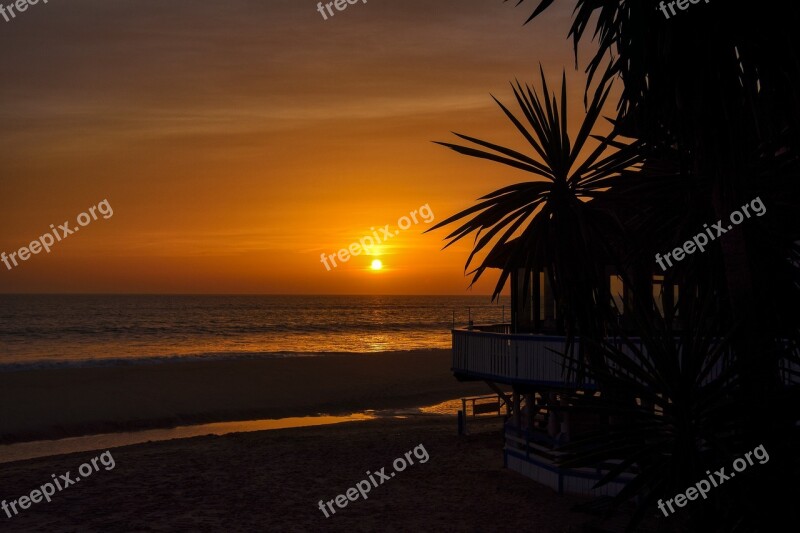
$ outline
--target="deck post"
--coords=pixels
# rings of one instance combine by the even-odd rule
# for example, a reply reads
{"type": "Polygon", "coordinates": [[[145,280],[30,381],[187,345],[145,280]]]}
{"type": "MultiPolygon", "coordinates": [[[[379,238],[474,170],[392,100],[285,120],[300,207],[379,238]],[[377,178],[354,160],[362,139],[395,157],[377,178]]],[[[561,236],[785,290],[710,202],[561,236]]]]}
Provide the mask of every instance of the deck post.
{"type": "Polygon", "coordinates": [[[557,393],[553,392],[549,392],[547,401],[548,415],[548,420],[547,429],[548,435],[552,438],[556,438],[559,432],[560,428],[558,421],[559,416],[556,411],[557,407],[557,393]]]}
{"type": "Polygon", "coordinates": [[[464,432],[461,434],[466,435],[467,433],[467,400],[464,398],[462,398],[462,418],[463,424],[462,422],[461,430],[464,432]]]}
{"type": "Polygon", "coordinates": [[[533,430],[535,413],[536,413],[535,398],[535,392],[531,392],[525,395],[525,401],[527,409],[527,426],[529,433],[533,430]]]}
{"type": "Polygon", "coordinates": [[[560,404],[560,405],[568,408],[560,413],[561,425],[561,435],[563,435],[564,441],[566,443],[570,442],[571,438],[570,422],[569,409],[569,401],[565,394],[562,394],[560,404]]]}
{"type": "Polygon", "coordinates": [[[520,398],[520,393],[517,387],[515,385],[513,388],[513,407],[515,423],[517,431],[518,436],[522,435],[521,434],[521,421],[520,398]]]}

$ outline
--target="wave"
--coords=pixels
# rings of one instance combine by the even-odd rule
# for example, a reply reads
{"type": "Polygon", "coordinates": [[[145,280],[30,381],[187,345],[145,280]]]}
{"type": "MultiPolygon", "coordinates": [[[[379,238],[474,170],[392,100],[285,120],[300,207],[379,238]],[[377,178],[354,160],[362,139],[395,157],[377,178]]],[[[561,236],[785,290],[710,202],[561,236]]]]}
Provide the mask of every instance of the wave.
{"type": "Polygon", "coordinates": [[[215,352],[179,355],[167,355],[136,357],[101,358],[87,359],[53,360],[39,360],[31,362],[16,362],[0,364],[0,372],[19,372],[23,371],[80,368],[115,367],[151,365],[179,363],[188,363],[201,361],[279,359],[303,357],[348,356],[356,355],[367,356],[378,356],[382,353],[421,353],[447,349],[435,347],[427,348],[373,352],[364,351],[358,352],[326,351],[304,352],[290,351],[268,352],[215,352]]]}

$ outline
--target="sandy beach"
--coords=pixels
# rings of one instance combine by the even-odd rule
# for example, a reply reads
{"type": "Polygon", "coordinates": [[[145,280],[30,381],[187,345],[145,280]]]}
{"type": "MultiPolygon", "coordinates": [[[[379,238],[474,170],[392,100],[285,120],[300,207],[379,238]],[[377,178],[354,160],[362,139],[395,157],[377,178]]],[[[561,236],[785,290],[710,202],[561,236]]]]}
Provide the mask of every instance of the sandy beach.
{"type": "MultiPolygon", "coordinates": [[[[112,448],[114,467],[99,470],[53,496],[12,516],[0,511],[2,531],[305,531],[478,531],[534,527],[541,532],[570,532],[594,517],[570,509],[587,499],[559,494],[503,468],[501,422],[498,418],[473,422],[474,435],[457,436],[455,416],[421,414],[332,425],[190,438],[112,448]],[[393,461],[421,445],[428,456],[370,490],[367,500],[360,498],[327,517],[319,508],[319,500],[331,501],[376,471],[393,472],[393,461]]],[[[0,374],[0,395],[4,440],[59,436],[112,429],[131,429],[192,422],[350,412],[368,409],[395,409],[426,405],[455,397],[487,393],[484,383],[459,383],[451,376],[449,350],[274,359],[207,360],[106,367],[30,370],[0,374]]],[[[106,450],[99,450],[6,463],[0,471],[0,499],[14,501],[68,471],[75,480],[80,466],[106,450]]]]}
{"type": "MultiPolygon", "coordinates": [[[[204,437],[111,449],[115,464],[113,470],[101,470],[56,494],[50,503],[42,501],[12,518],[0,514],[3,531],[445,531],[534,530],[542,533],[584,531],[579,526],[594,517],[569,509],[587,499],[561,495],[503,468],[499,420],[492,420],[490,431],[458,438],[453,417],[419,416],[406,419],[377,420],[330,426],[204,437]],[[424,464],[416,463],[370,491],[366,500],[359,498],[327,519],[318,507],[319,500],[331,500],[366,477],[366,471],[392,470],[392,462],[422,443],[430,458],[424,464]]],[[[16,499],[51,479],[51,474],[76,473],[80,464],[99,454],[90,452],[7,464],[0,474],[1,498],[16,499]]]]}
{"type": "Polygon", "coordinates": [[[206,422],[313,415],[318,413],[343,414],[368,409],[387,409],[431,404],[461,396],[488,393],[484,383],[459,383],[451,376],[450,350],[331,355],[317,357],[193,360],[108,367],[62,368],[0,372],[0,442],[7,443],[36,439],[206,422]]]}

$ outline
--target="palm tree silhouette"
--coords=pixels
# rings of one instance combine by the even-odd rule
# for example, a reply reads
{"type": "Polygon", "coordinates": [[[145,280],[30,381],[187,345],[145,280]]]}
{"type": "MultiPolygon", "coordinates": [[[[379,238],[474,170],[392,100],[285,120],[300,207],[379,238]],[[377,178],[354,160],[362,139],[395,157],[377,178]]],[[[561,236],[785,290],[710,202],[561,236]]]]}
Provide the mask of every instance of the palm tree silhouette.
{"type": "MultiPolygon", "coordinates": [[[[436,228],[463,221],[447,238],[452,243],[474,232],[476,239],[467,267],[482,250],[489,253],[473,271],[473,283],[500,256],[504,261],[495,296],[517,268],[548,272],[568,336],[578,333],[601,354],[587,360],[590,373],[614,383],[621,397],[641,397],[643,389],[679,399],[685,411],[668,418],[683,421],[664,431],[661,425],[628,426],[624,437],[637,444],[637,462],[675,473],[673,487],[694,472],[684,459],[701,456],[697,425],[711,419],[686,414],[704,412],[690,375],[674,371],[670,357],[678,357],[669,331],[682,327],[681,340],[696,355],[707,352],[709,338],[728,344],[735,375],[716,394],[719,410],[736,413],[736,424],[705,434],[730,452],[760,443],[775,451],[769,476],[793,476],[796,470],[798,388],[786,389],[780,380],[783,358],[800,363],[800,219],[794,214],[799,204],[800,123],[800,4],[781,5],[781,10],[721,2],[702,3],[679,17],[666,19],[654,3],[637,0],[576,0],[570,32],[577,56],[578,45],[592,33],[599,46],[587,64],[586,117],[573,143],[567,133],[566,99],[563,78],[560,104],[542,76],[542,94],[516,83],[513,90],[523,116],[518,118],[497,102],[534,151],[528,155],[460,134],[469,145],[439,143],[463,154],[489,160],[532,173],[541,179],[506,187],[481,198],[479,203],[437,224],[436,228]],[[679,246],[707,223],[723,219],[757,196],[768,206],[768,216],[749,221],[665,274],[665,285],[680,285],[681,295],[662,316],[652,313],[653,254],[679,246]],[[610,373],[609,361],[623,361],[604,340],[608,331],[648,338],[652,370],[633,383],[610,373]],[[603,266],[612,261],[633,290],[635,331],[616,331],[608,312],[603,266]],[[612,132],[584,162],[576,162],[608,96],[608,85],[617,78],[623,85],[612,132]],[[650,446],[655,432],[682,449],[682,462],[675,459],[674,446],[650,446]],[[714,320],[697,320],[695,309],[713,310],[714,320]],[[683,325],[671,322],[679,314],[683,325]]],[[[760,528],[765,516],[779,516],[793,505],[763,471],[746,486],[714,499],[716,527],[760,528]]],[[[649,475],[623,495],[638,491],[646,502],[664,488],[649,475]]],[[[620,445],[607,435],[592,442],[592,453],[612,457],[620,445]]],[[[541,0],[526,22],[531,22],[553,4],[553,0],[541,0]]],[[[631,420],[642,414],[624,402],[617,407],[631,420]]],[[[701,515],[698,523],[713,524],[701,515]]]]}
{"type": "Polygon", "coordinates": [[[461,225],[447,236],[448,246],[471,234],[475,234],[476,243],[466,262],[465,269],[469,268],[478,253],[486,249],[490,252],[472,271],[474,284],[503,250],[504,265],[493,296],[498,295],[509,277],[522,268],[527,272],[546,272],[556,297],[563,328],[570,337],[580,330],[602,332],[607,317],[598,312],[597,302],[609,302],[609,295],[604,283],[605,267],[603,258],[610,253],[611,245],[605,238],[614,233],[615,217],[606,209],[595,209],[592,201],[602,195],[624,171],[635,172],[643,160],[637,141],[626,143],[619,140],[615,130],[603,138],[592,134],[610,92],[609,84],[600,84],[595,90],[574,140],[568,132],[568,110],[565,77],[563,73],[560,97],[550,93],[546,78],[540,66],[541,91],[518,82],[511,86],[521,114],[518,118],[508,107],[495,98],[497,104],[531,148],[531,154],[526,154],[466,135],[454,134],[470,144],[438,143],[462,154],[495,162],[533,174],[537,179],[504,187],[481,198],[479,203],[436,224],[428,232],[462,220],[461,225]],[[592,137],[599,142],[584,159],[579,156],[592,137]]]}

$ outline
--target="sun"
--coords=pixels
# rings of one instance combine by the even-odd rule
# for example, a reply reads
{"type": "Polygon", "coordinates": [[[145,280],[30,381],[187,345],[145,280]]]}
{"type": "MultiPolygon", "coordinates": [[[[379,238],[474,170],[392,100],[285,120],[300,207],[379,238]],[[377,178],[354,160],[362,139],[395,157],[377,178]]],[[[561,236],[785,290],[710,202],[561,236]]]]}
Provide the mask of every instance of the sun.
{"type": "Polygon", "coordinates": [[[374,270],[380,270],[384,267],[381,261],[377,259],[376,259],[372,261],[371,265],[371,269],[374,270]]]}

